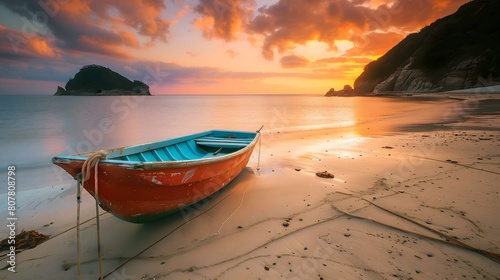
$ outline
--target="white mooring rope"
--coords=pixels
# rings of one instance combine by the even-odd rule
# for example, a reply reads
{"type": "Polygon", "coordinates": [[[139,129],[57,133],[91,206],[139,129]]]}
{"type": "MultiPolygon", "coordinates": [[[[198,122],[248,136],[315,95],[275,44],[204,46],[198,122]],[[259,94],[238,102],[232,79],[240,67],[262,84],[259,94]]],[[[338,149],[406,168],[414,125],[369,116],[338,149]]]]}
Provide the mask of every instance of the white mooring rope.
{"type": "Polygon", "coordinates": [[[96,206],[96,222],[97,232],[99,265],[100,277],[101,280],[103,279],[102,264],[101,242],[100,235],[99,203],[98,182],[98,164],[101,158],[107,158],[107,152],[102,150],[92,155],[86,160],[82,166],[81,173],[77,175],[77,182],[78,186],[77,191],[77,255],[78,279],[81,279],[81,275],[80,244],[80,231],[79,227],[80,223],[80,214],[81,192],[80,185],[82,186],[90,178],[91,168],[94,167],[95,196],[96,206]]]}

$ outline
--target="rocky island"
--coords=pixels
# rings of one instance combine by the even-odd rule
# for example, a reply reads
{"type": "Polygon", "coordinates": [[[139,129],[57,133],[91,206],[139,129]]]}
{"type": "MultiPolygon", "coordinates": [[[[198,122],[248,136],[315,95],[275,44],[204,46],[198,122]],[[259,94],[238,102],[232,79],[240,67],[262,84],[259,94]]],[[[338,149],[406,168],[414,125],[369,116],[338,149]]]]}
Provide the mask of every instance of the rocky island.
{"type": "Polygon", "coordinates": [[[115,72],[108,68],[95,64],[82,67],[78,73],[66,83],[65,88],[59,87],[54,95],[55,96],[108,96],[131,95],[146,95],[151,96],[148,85],[140,81],[136,80],[132,81],[115,72]]]}
{"type": "MultiPolygon", "coordinates": [[[[363,72],[354,82],[354,90],[347,95],[387,94],[431,93],[491,86],[500,84],[500,19],[498,13],[500,6],[500,1],[492,0],[476,0],[464,4],[453,14],[438,20],[416,33],[411,34],[377,60],[366,65],[363,72]]],[[[330,91],[325,96],[345,96],[345,91],[330,91]]]]}

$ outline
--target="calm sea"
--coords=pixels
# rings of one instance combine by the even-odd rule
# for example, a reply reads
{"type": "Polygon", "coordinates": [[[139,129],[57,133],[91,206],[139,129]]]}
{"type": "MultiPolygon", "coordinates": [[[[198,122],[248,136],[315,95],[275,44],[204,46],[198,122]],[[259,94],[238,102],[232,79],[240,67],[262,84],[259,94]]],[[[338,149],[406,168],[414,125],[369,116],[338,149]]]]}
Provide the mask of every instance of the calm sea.
{"type": "MultiPolygon", "coordinates": [[[[364,123],[375,122],[398,117],[403,120],[409,116],[415,116],[416,112],[433,111],[432,107],[436,102],[394,99],[395,98],[327,98],[319,96],[276,95],[226,96],[210,96],[200,95],[196,96],[110,97],[64,97],[42,96],[0,96],[0,180],[5,186],[7,166],[16,166],[18,191],[42,187],[66,185],[74,181],[71,177],[51,164],[51,158],[56,155],[97,150],[156,141],[164,139],[212,129],[245,130],[254,131],[264,125],[264,133],[271,133],[327,127],[336,127],[349,128],[364,123]]],[[[0,193],[5,193],[7,189],[2,187],[0,193]]],[[[431,114],[423,114],[429,118],[431,114]]]]}

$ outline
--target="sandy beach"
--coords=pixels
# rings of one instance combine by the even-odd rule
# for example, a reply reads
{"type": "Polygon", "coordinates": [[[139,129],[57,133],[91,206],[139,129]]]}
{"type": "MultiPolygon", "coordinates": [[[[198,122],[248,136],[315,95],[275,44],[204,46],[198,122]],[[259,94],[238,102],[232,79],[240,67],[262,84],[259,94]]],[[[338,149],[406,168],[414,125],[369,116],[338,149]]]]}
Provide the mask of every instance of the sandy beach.
{"type": "MultiPolygon", "coordinates": [[[[415,111],[415,119],[401,119],[388,114],[386,118],[343,128],[285,131],[269,128],[263,131],[261,147],[256,149],[249,164],[233,182],[213,196],[157,222],[142,225],[124,222],[101,210],[100,218],[105,279],[500,279],[500,220],[496,216],[500,211],[500,139],[499,94],[470,94],[445,99],[425,114],[425,122],[415,111]],[[320,178],[315,173],[328,170],[335,178],[320,178]]],[[[18,229],[34,230],[50,236],[49,240],[33,249],[17,252],[15,274],[8,270],[7,252],[3,252],[0,279],[77,279],[76,234],[76,191],[74,185],[61,188],[46,186],[38,189],[17,193],[18,229]]],[[[81,263],[83,279],[99,279],[94,199],[86,192],[82,202],[81,249],[81,263]]],[[[411,96],[418,102],[430,97],[411,96]]]]}

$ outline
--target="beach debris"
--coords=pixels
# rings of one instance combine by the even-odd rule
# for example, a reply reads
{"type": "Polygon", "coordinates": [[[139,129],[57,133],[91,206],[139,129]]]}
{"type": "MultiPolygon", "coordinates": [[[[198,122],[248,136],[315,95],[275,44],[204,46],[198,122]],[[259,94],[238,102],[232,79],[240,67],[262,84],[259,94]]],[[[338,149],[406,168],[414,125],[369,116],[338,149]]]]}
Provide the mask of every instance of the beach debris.
{"type": "Polygon", "coordinates": [[[321,172],[317,172],[316,175],[317,176],[323,178],[334,178],[334,175],[325,170],[326,171],[321,172]]]}
{"type": "Polygon", "coordinates": [[[301,171],[301,168],[295,168],[295,171],[301,171]]]}
{"type": "Polygon", "coordinates": [[[62,270],[67,271],[71,268],[71,264],[67,261],[65,261],[67,260],[63,261],[62,268],[62,270]]]}
{"type": "Polygon", "coordinates": [[[264,269],[267,271],[271,270],[270,269],[270,267],[271,266],[268,265],[264,266],[264,269]]]}
{"type": "Polygon", "coordinates": [[[352,235],[349,233],[345,233],[344,236],[346,237],[350,237],[352,235]]]}
{"type": "Polygon", "coordinates": [[[457,164],[459,162],[457,161],[448,159],[448,160],[445,161],[451,163],[453,164],[457,164]]]}
{"type": "Polygon", "coordinates": [[[285,227],[288,227],[289,225],[290,220],[291,222],[291,218],[287,218],[287,220],[286,218],[282,225],[285,227]]]}
{"type": "MultiPolygon", "coordinates": [[[[49,236],[38,232],[34,230],[26,231],[23,230],[22,232],[15,236],[16,250],[23,249],[29,249],[33,248],[49,239],[49,236]]],[[[0,251],[9,250],[10,246],[9,242],[7,238],[0,241],[0,251]]]]}
{"type": "Polygon", "coordinates": [[[390,146],[384,146],[381,148],[386,149],[394,149],[394,147],[390,146]]]}

